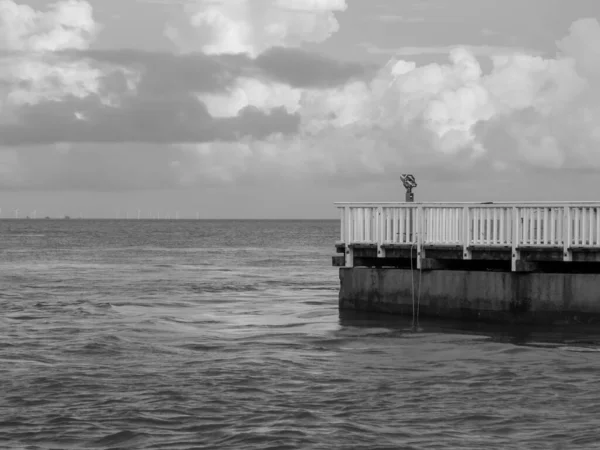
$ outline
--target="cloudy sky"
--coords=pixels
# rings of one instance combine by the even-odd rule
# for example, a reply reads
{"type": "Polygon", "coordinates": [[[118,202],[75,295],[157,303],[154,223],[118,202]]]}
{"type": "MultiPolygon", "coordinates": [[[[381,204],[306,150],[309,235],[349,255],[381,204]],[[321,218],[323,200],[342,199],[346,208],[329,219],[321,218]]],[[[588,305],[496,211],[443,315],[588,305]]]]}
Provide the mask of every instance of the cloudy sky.
{"type": "Polygon", "coordinates": [[[598,200],[600,171],[600,4],[597,0],[131,0],[0,0],[0,205],[3,217],[12,216],[17,207],[23,216],[34,210],[45,216],[79,215],[103,217],[156,213],[205,218],[337,218],[334,201],[395,201],[405,197],[398,175],[411,171],[420,183],[414,194],[421,201],[558,200],[598,200]]]}

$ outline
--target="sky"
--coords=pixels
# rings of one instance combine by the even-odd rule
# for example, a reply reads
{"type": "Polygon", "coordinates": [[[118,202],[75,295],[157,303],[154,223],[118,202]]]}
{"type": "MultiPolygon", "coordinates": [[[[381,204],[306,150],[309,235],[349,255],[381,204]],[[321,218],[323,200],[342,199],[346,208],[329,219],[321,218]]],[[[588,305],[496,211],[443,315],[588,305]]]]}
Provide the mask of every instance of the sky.
{"type": "Polygon", "coordinates": [[[334,202],[404,201],[401,173],[413,173],[418,183],[416,201],[538,201],[598,200],[600,165],[600,2],[593,0],[224,0],[0,0],[0,217],[27,216],[35,211],[37,216],[136,217],[174,216],[196,218],[338,218],[334,202]]]}

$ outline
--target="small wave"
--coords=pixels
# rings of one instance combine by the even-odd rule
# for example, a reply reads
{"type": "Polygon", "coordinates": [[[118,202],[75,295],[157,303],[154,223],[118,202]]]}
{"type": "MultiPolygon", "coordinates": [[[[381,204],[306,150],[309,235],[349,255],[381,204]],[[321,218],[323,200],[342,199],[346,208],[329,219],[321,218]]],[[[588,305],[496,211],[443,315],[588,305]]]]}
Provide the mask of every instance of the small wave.
{"type": "Polygon", "coordinates": [[[93,441],[90,444],[90,446],[95,447],[103,447],[121,445],[126,443],[130,445],[137,441],[146,436],[146,435],[142,433],[138,433],[128,430],[124,430],[104,437],[93,441]]]}
{"type": "Polygon", "coordinates": [[[185,344],[185,345],[178,346],[183,349],[191,350],[196,351],[201,351],[205,352],[210,351],[218,351],[223,349],[223,346],[219,345],[194,344],[185,344]]]}
{"type": "Polygon", "coordinates": [[[577,347],[570,346],[561,346],[563,347],[558,347],[560,350],[572,352],[591,353],[595,353],[600,352],[600,348],[577,347]]]}
{"type": "Polygon", "coordinates": [[[259,287],[252,285],[230,285],[224,284],[222,285],[217,285],[209,286],[203,285],[188,285],[188,287],[191,291],[199,293],[209,293],[232,292],[249,292],[258,291],[259,287]]]}

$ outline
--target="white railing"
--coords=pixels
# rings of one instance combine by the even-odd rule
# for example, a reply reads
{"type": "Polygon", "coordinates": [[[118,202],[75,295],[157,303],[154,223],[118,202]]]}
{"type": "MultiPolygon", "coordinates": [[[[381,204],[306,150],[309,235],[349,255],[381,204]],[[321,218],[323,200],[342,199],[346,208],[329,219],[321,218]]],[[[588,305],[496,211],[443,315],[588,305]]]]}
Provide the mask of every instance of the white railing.
{"type": "Polygon", "coordinates": [[[422,248],[430,245],[462,247],[464,258],[469,260],[473,247],[504,247],[512,249],[513,269],[521,249],[532,248],[560,248],[564,250],[563,259],[570,262],[572,247],[600,248],[600,202],[536,203],[496,203],[335,203],[340,210],[341,228],[340,242],[346,245],[346,264],[351,266],[353,262],[351,247],[357,244],[377,244],[379,257],[385,257],[385,248],[394,245],[415,247],[419,256],[422,252],[422,248]]]}

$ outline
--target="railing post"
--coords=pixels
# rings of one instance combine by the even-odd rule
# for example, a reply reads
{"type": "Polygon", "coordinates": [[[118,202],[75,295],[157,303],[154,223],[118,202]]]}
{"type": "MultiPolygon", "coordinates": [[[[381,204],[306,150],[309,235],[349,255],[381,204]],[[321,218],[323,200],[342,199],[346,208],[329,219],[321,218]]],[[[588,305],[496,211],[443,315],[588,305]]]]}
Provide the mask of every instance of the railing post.
{"type": "Polygon", "coordinates": [[[520,216],[518,207],[512,207],[512,225],[513,229],[511,247],[511,271],[515,272],[517,269],[517,263],[520,259],[520,252],[519,248],[520,238],[520,216]]]}
{"type": "Polygon", "coordinates": [[[571,210],[570,206],[564,206],[563,209],[564,226],[563,227],[563,261],[572,261],[571,240],[572,242],[572,223],[571,210]]]}
{"type": "Polygon", "coordinates": [[[345,260],[345,267],[353,267],[353,248],[350,246],[353,242],[353,225],[351,211],[352,211],[350,207],[346,205],[345,209],[346,227],[346,232],[345,253],[346,251],[345,260]]]}
{"type": "Polygon", "coordinates": [[[345,213],[345,208],[338,208],[340,213],[340,241],[341,243],[345,243],[345,230],[346,226],[345,213]]]}
{"type": "Polygon", "coordinates": [[[415,230],[417,246],[417,269],[421,270],[422,262],[422,257],[424,257],[424,251],[422,248],[423,224],[423,210],[422,206],[418,206],[415,212],[416,214],[415,226],[415,230]]]}
{"type": "Polygon", "coordinates": [[[385,258],[385,249],[383,248],[383,244],[385,239],[386,231],[386,224],[387,220],[384,216],[384,212],[383,207],[379,206],[377,209],[378,224],[377,231],[378,236],[377,243],[377,254],[378,258],[385,258]]]}
{"type": "Polygon", "coordinates": [[[469,260],[473,257],[470,249],[470,229],[471,225],[470,214],[470,210],[468,206],[464,206],[463,209],[462,233],[463,253],[463,259],[469,260]]]}

